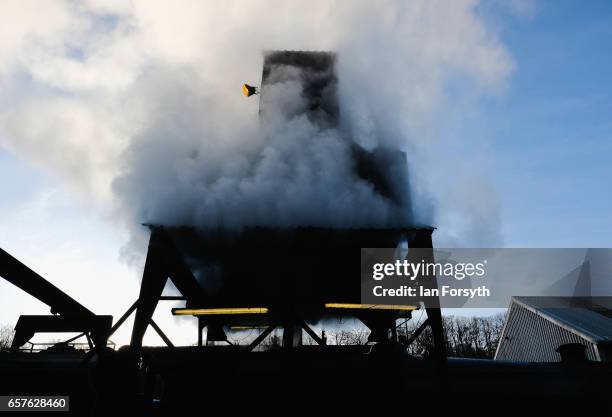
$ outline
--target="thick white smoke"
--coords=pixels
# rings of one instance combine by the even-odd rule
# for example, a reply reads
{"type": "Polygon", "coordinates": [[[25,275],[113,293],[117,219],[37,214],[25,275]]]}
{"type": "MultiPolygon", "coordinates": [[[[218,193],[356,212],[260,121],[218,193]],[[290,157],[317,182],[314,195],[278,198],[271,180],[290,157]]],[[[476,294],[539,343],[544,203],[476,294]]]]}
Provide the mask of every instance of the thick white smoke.
{"type": "MultiPolygon", "coordinates": [[[[77,192],[135,230],[141,222],[239,227],[246,224],[285,225],[303,224],[352,226],[389,224],[402,216],[351,174],[348,147],[338,130],[320,130],[303,118],[282,118],[266,127],[259,124],[257,98],[245,99],[240,93],[241,82],[259,83],[264,49],[337,50],[342,130],[364,147],[391,146],[407,151],[415,195],[416,222],[434,224],[448,243],[471,244],[497,240],[498,220],[495,194],[483,178],[481,161],[461,161],[469,152],[445,154],[443,150],[456,147],[443,128],[442,111],[456,104],[474,103],[473,98],[501,89],[512,69],[511,59],[478,12],[477,1],[280,1],[258,2],[232,1],[98,1],[3,1],[3,21],[0,27],[0,145],[45,168],[77,192]],[[457,97],[445,95],[446,87],[459,78],[469,92],[457,97]],[[439,172],[454,173],[441,181],[439,172]]],[[[291,84],[272,101],[280,110],[298,104],[291,84]]]]}
{"type": "Polygon", "coordinates": [[[242,103],[243,111],[215,106],[215,98],[207,97],[205,85],[194,88],[191,78],[186,82],[180,81],[180,75],[171,72],[168,78],[158,82],[164,85],[164,94],[153,100],[153,108],[146,111],[152,119],[134,140],[123,157],[124,171],[113,183],[115,193],[125,206],[134,209],[132,217],[155,223],[209,227],[239,228],[243,226],[334,226],[347,227],[400,225],[401,214],[375,192],[371,184],[357,178],[353,171],[349,144],[338,129],[325,128],[310,120],[299,109],[307,106],[298,81],[286,81],[269,85],[265,93],[265,119],[261,121],[252,115],[258,108],[257,100],[242,103]],[[179,109],[178,114],[167,109],[179,109]],[[162,112],[156,109],[161,102],[162,112]]]}

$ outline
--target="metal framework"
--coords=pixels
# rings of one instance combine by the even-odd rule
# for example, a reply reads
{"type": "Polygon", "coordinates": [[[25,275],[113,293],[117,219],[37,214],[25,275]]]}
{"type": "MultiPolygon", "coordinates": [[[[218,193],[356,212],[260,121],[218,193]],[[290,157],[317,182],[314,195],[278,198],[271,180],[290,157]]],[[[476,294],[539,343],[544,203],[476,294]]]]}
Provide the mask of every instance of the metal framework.
{"type": "MultiPolygon", "coordinates": [[[[131,348],[137,351],[142,347],[142,340],[149,324],[156,331],[168,347],[173,347],[172,342],[151,318],[159,301],[170,300],[184,300],[186,304],[185,308],[172,309],[174,314],[193,315],[197,320],[197,346],[203,346],[202,330],[208,326],[207,341],[223,341],[227,340],[223,327],[232,323],[238,317],[256,316],[265,327],[264,331],[243,350],[252,351],[277,328],[283,328],[282,345],[284,349],[293,349],[302,345],[302,331],[306,332],[319,346],[326,346],[325,336],[317,334],[295,308],[291,306],[291,299],[282,308],[252,307],[229,308],[217,306],[212,298],[205,293],[184,259],[183,255],[170,237],[170,232],[165,228],[152,226],[150,240],[139,297],[110,330],[109,335],[123,324],[131,313],[137,312],[132,331],[131,348]],[[181,294],[180,296],[163,296],[162,292],[169,278],[181,294]]],[[[325,307],[330,311],[339,311],[357,318],[370,329],[369,340],[381,346],[397,345],[396,323],[401,314],[409,316],[416,306],[389,306],[380,309],[364,308],[364,305],[345,303],[326,303],[325,307]]],[[[431,327],[434,344],[434,355],[441,363],[445,361],[446,355],[441,313],[438,304],[430,299],[425,301],[427,319],[403,345],[407,348],[427,326],[431,327]]],[[[431,228],[414,230],[411,240],[413,246],[421,248],[431,248],[431,228]]],[[[433,257],[433,250],[427,252],[433,257]]],[[[421,257],[424,251],[419,251],[421,257]]]]}
{"type": "Polygon", "coordinates": [[[81,332],[91,339],[92,348],[101,348],[106,346],[112,322],[112,316],[96,315],[5,251],[0,248],[0,276],[6,280],[49,306],[52,314],[48,316],[35,316],[21,315],[15,327],[15,333],[11,347],[11,351],[16,351],[31,339],[36,332],[81,332]]]}

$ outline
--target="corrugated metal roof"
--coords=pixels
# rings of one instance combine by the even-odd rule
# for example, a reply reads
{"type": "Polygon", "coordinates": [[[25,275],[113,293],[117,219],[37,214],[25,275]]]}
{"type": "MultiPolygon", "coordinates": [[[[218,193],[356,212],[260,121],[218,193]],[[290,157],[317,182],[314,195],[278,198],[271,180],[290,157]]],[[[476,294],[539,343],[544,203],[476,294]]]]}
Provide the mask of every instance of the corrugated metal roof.
{"type": "Polygon", "coordinates": [[[554,322],[570,331],[583,337],[595,343],[612,342],[612,311],[609,307],[590,300],[584,300],[568,298],[548,297],[513,297],[513,301],[518,303],[539,315],[554,322]]]}

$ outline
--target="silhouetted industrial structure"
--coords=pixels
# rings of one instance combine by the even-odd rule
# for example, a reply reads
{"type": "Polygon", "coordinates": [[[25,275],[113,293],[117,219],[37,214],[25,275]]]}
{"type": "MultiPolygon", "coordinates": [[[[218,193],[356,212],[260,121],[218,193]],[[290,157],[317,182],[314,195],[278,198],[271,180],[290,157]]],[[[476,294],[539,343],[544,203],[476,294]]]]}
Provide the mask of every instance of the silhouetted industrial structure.
{"type": "MultiPolygon", "coordinates": [[[[446,358],[440,307],[435,303],[391,309],[360,305],[360,248],[393,247],[404,241],[411,248],[424,248],[432,258],[432,227],[362,228],[246,228],[239,232],[149,224],[151,232],[140,292],[133,305],[111,327],[111,317],[95,315],[5,252],[0,250],[0,275],[50,306],[51,316],[21,316],[11,354],[0,355],[0,394],[70,394],[72,410],[85,414],[133,413],[139,415],[212,412],[225,408],[226,412],[293,412],[299,407],[311,412],[360,410],[364,407],[394,411],[489,415],[505,399],[506,410],[566,411],[572,408],[602,410],[610,406],[608,391],[612,370],[603,363],[536,364],[446,358]],[[172,313],[193,316],[198,325],[197,346],[176,347],[152,318],[159,300],[180,300],[186,303],[172,313]],[[37,331],[79,331],[92,340],[89,353],[69,352],[20,353],[19,348],[37,331]],[[311,325],[326,317],[351,317],[359,319],[370,330],[367,346],[329,346],[323,334],[318,334],[311,325]],[[130,345],[116,351],[105,347],[110,336],[131,314],[135,315],[130,345]],[[429,325],[435,346],[429,358],[409,357],[406,348],[429,325]],[[262,327],[262,332],[245,346],[211,343],[228,341],[226,332],[233,326],[262,327]],[[427,318],[407,340],[398,340],[396,328],[398,318],[411,319],[413,309],[425,309],[427,318]],[[283,329],[281,348],[257,352],[255,348],[277,328],[283,329]],[[147,347],[141,343],[149,325],[161,336],[167,346],[147,347]],[[162,295],[169,279],[181,295],[162,295]],[[301,342],[304,331],[318,344],[310,347],[301,342]],[[206,344],[201,333],[207,328],[206,344]],[[486,393],[474,399],[474,392],[486,393]]],[[[277,51],[265,54],[260,96],[263,103],[259,113],[265,118],[266,87],[288,77],[301,82],[307,103],[306,116],[327,127],[337,124],[339,111],[336,89],[335,55],[323,52],[277,51]]],[[[389,201],[410,211],[409,193],[397,184],[408,185],[405,154],[389,149],[367,150],[352,144],[356,173],[389,201]]]]}

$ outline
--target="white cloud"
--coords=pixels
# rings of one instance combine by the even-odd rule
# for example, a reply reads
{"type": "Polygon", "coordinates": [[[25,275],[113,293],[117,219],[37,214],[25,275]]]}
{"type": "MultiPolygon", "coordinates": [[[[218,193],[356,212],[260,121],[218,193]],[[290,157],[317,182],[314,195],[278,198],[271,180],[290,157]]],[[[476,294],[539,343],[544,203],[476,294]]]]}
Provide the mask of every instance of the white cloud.
{"type": "MultiPolygon", "coordinates": [[[[237,206],[262,201],[261,192],[272,202],[254,207],[262,216],[292,217],[279,209],[278,190],[287,190],[281,199],[296,215],[299,221],[301,208],[310,192],[321,197],[313,207],[318,210],[354,210],[369,194],[358,184],[347,187],[340,154],[345,150],[332,135],[325,136],[327,148],[313,147],[303,132],[294,134],[294,148],[286,148],[282,140],[266,144],[256,131],[257,105],[239,96],[239,85],[244,81],[255,83],[260,78],[262,49],[307,49],[340,51],[341,104],[347,125],[356,141],[368,146],[383,144],[397,146],[409,152],[416,180],[424,184],[441,167],[420,162],[437,160],[448,170],[459,169],[451,155],[428,154],[432,142],[445,143],[439,109],[453,104],[455,98],[445,93],[447,85],[459,76],[476,96],[501,89],[514,66],[506,50],[475,11],[476,1],[399,1],[293,2],[193,1],[76,2],[5,1],[0,36],[0,85],[9,87],[0,91],[0,144],[50,171],[80,194],[106,208],[113,207],[127,225],[153,219],[169,219],[175,222],[206,222],[215,217],[244,213],[237,206]],[[265,173],[266,162],[278,167],[290,163],[293,176],[302,165],[306,187],[297,187],[265,173]],[[254,155],[264,160],[258,175],[250,175],[254,155]],[[344,189],[346,199],[325,201],[325,196],[335,196],[344,189]]],[[[456,176],[438,188],[425,190],[438,214],[422,213],[427,220],[448,219],[446,234],[467,229],[475,221],[469,204],[457,205],[445,198],[448,189],[468,189],[467,185],[454,183],[467,176],[456,176]]],[[[482,197],[482,205],[495,198],[494,193],[482,197]]],[[[475,216],[488,215],[488,207],[475,216]]]]}

